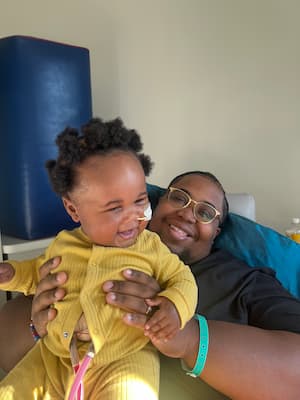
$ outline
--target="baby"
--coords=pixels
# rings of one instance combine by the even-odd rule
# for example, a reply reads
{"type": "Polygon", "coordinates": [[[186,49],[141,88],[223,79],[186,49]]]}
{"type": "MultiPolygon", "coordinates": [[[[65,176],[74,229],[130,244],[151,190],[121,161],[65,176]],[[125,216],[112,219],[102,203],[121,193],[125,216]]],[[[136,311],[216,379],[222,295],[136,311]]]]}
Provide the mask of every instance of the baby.
{"type": "Polygon", "coordinates": [[[0,383],[0,399],[65,399],[82,398],[107,400],[138,399],[149,400],[158,399],[159,381],[159,360],[157,352],[142,331],[126,326],[122,321],[123,312],[106,304],[101,288],[103,281],[122,278],[121,271],[128,267],[141,270],[156,278],[163,289],[157,300],[158,308],[148,321],[150,336],[165,340],[171,337],[193,316],[197,300],[197,287],[190,269],[161,242],[158,235],[145,229],[152,214],[146,190],[145,176],[150,173],[152,165],[150,158],[142,153],[142,143],[136,131],[126,129],[120,119],[104,122],[99,119],[92,119],[80,130],[67,128],[57,137],[58,155],[57,160],[49,160],[46,165],[53,190],[61,197],[66,211],[79,226],[71,231],[61,231],[41,256],[32,260],[0,263],[0,289],[20,291],[26,294],[34,294],[39,278],[39,268],[46,259],[61,255],[62,261],[58,269],[67,272],[66,295],[63,301],[56,304],[57,316],[48,326],[48,336],[37,341],[34,347],[0,383]]]}

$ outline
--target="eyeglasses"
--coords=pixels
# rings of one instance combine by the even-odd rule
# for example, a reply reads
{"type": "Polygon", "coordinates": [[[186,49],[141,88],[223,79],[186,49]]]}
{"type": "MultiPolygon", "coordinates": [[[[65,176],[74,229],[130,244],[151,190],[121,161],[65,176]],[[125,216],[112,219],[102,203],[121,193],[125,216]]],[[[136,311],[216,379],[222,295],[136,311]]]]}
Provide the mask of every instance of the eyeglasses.
{"type": "Polygon", "coordinates": [[[194,200],[184,191],[180,189],[172,187],[168,188],[167,198],[168,202],[176,209],[182,209],[186,208],[192,204],[193,204],[193,215],[197,221],[203,224],[207,224],[212,223],[215,219],[221,215],[221,213],[211,205],[208,204],[202,201],[198,202],[194,200]]]}

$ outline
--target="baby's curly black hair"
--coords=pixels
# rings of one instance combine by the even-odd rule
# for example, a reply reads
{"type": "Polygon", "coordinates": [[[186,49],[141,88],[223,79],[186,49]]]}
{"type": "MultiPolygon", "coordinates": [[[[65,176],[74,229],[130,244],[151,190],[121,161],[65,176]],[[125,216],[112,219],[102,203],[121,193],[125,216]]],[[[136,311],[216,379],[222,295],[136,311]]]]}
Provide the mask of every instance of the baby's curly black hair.
{"type": "Polygon", "coordinates": [[[58,150],[58,156],[56,160],[49,160],[45,163],[53,190],[60,196],[66,196],[68,192],[72,190],[75,182],[75,168],[77,167],[89,157],[95,155],[106,155],[117,150],[133,153],[140,162],[146,176],[150,174],[153,164],[150,157],[141,152],[143,147],[139,134],[134,130],[126,128],[120,118],[105,122],[98,118],[92,118],[88,123],[82,126],[81,131],[74,128],[68,127],[57,136],[56,143],[58,150]]]}

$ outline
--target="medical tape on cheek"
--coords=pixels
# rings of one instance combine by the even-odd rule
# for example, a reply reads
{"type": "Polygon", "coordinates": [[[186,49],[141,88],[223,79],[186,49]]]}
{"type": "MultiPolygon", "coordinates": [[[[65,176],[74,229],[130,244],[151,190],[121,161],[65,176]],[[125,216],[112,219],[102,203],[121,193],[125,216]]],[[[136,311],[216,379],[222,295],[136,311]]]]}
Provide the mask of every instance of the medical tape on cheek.
{"type": "Polygon", "coordinates": [[[150,203],[149,203],[147,207],[144,211],[144,217],[138,217],[137,219],[140,221],[147,221],[151,220],[152,216],[152,209],[150,203]]]}

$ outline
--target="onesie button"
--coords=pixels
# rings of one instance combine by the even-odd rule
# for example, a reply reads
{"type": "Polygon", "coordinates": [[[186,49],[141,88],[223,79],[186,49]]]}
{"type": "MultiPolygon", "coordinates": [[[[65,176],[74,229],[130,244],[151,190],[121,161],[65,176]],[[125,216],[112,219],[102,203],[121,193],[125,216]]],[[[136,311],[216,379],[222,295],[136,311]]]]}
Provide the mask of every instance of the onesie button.
{"type": "Polygon", "coordinates": [[[64,338],[68,338],[69,334],[69,333],[65,331],[64,333],[63,331],[63,336],[64,338]]]}

